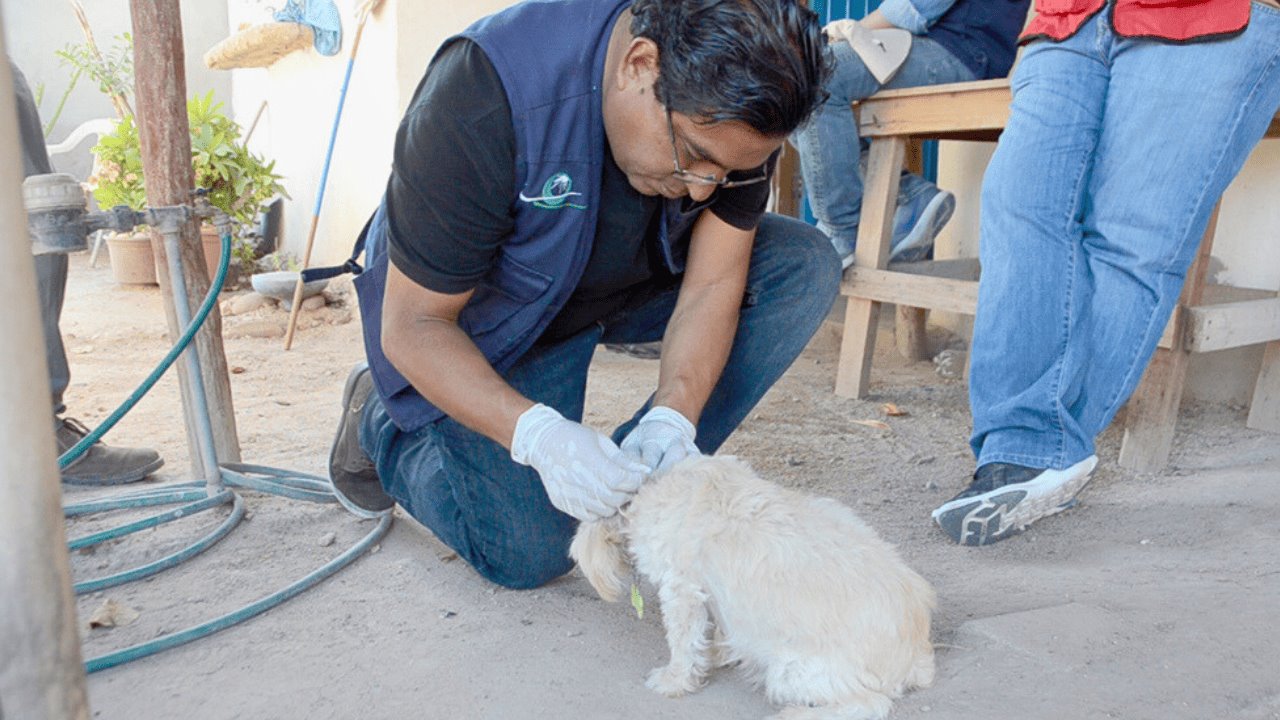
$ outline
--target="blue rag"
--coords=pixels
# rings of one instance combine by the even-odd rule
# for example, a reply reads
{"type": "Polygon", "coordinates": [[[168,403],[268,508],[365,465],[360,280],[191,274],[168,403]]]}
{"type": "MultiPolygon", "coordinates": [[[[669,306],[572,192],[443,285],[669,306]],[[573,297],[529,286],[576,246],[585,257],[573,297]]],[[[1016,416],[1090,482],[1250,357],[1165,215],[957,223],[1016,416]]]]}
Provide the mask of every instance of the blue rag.
{"type": "Polygon", "coordinates": [[[298,0],[287,0],[286,7],[275,13],[274,19],[278,21],[301,23],[310,26],[313,31],[315,48],[321,55],[330,56],[337,54],[341,48],[342,30],[340,15],[332,0],[302,0],[301,6],[298,0]]]}

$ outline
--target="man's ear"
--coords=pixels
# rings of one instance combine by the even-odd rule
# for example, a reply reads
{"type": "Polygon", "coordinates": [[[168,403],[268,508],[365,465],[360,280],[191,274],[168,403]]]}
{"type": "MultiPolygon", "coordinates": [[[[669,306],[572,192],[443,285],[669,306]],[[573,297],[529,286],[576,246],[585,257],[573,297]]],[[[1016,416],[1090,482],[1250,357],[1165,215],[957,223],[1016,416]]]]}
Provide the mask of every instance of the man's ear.
{"type": "Polygon", "coordinates": [[[622,61],[619,65],[616,81],[620,90],[634,89],[646,90],[652,87],[658,78],[659,70],[659,49],[653,41],[647,38],[632,38],[622,61]]]}

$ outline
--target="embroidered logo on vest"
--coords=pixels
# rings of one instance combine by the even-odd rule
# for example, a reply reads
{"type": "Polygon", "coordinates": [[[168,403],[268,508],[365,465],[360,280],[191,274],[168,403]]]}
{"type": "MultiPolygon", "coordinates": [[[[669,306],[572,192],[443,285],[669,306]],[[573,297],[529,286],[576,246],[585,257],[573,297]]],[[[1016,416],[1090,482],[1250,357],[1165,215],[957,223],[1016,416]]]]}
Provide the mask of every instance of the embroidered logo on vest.
{"type": "Polygon", "coordinates": [[[586,205],[571,202],[570,198],[577,196],[583,196],[581,192],[572,191],[572,179],[566,172],[556,172],[543,185],[540,195],[533,197],[525,195],[523,191],[519,194],[519,199],[524,202],[530,203],[539,208],[549,210],[557,210],[567,207],[582,210],[586,210],[586,205]]]}

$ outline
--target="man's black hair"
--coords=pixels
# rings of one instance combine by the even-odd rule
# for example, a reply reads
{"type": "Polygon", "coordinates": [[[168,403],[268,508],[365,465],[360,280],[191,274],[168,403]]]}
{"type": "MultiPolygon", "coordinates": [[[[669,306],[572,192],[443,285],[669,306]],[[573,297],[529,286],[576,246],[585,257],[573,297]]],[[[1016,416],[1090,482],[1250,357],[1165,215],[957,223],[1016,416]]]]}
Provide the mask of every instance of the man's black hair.
{"type": "Polygon", "coordinates": [[[829,70],[825,41],[817,15],[796,0],[635,0],[631,7],[633,36],[650,39],[658,46],[660,71],[655,91],[658,100],[672,110],[708,122],[741,121],[766,136],[784,136],[796,129],[825,97],[823,85],[829,70]]]}

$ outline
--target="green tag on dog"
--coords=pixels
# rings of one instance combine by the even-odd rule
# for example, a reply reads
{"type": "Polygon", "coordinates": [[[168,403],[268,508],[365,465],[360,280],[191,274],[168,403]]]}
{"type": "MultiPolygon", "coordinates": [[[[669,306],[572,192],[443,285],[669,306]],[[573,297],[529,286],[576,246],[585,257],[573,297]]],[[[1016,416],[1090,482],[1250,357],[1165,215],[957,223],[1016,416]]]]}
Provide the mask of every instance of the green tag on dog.
{"type": "Polygon", "coordinates": [[[639,619],[643,619],[644,609],[644,602],[637,585],[633,583],[631,586],[631,603],[633,606],[639,619]]]}

